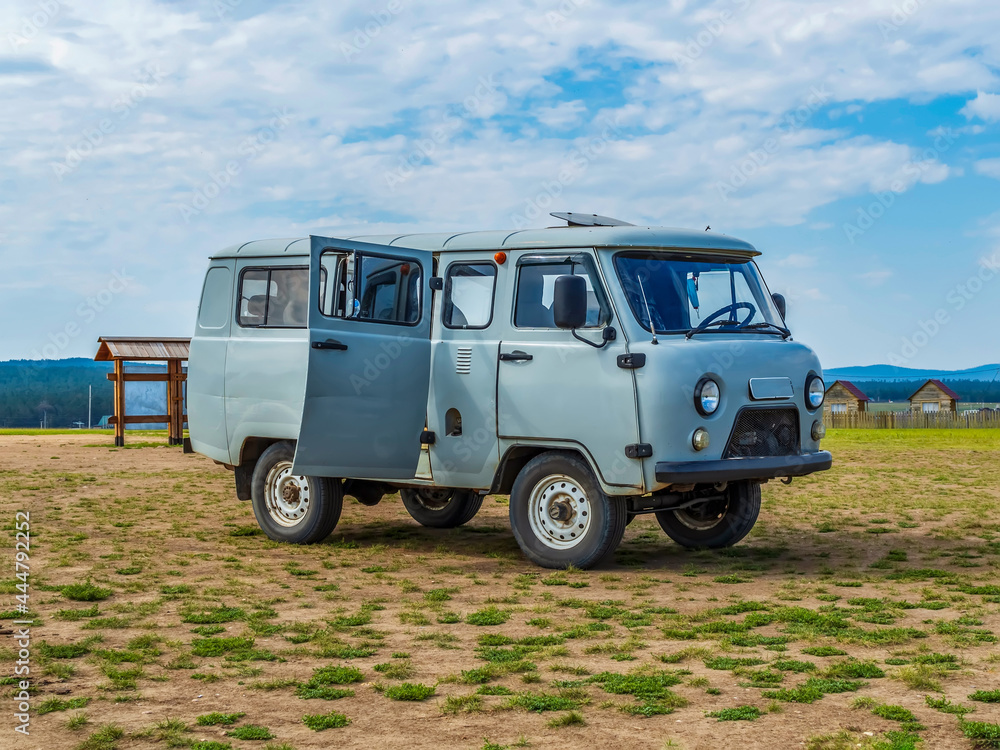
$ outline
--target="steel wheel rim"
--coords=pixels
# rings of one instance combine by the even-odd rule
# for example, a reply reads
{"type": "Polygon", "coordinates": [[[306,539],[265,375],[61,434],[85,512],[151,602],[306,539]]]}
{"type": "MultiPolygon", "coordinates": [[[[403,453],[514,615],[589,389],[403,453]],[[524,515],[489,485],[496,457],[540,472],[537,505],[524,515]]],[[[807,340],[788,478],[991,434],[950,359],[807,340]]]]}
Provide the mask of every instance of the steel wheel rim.
{"type": "MultiPolygon", "coordinates": [[[[681,524],[690,529],[697,531],[707,531],[712,529],[719,525],[724,519],[728,513],[729,501],[727,497],[720,510],[716,512],[693,515],[689,509],[677,510],[673,511],[675,517],[681,524]]],[[[706,507],[715,505],[714,501],[709,501],[703,505],[706,507]]]]}
{"type": "Polygon", "coordinates": [[[424,509],[434,512],[440,512],[446,509],[450,504],[454,495],[454,490],[446,489],[421,489],[416,492],[416,500],[424,509]]]}
{"type": "Polygon", "coordinates": [[[268,473],[265,483],[265,497],[268,514],[274,522],[285,528],[294,527],[300,523],[308,511],[311,500],[310,486],[307,477],[293,474],[291,461],[282,461],[275,464],[268,473]]]}
{"type": "Polygon", "coordinates": [[[592,509],[588,497],[577,481],[567,475],[558,474],[547,477],[535,485],[529,498],[528,509],[529,524],[534,535],[538,540],[551,549],[564,550],[577,546],[586,536],[591,527],[592,509]]]}

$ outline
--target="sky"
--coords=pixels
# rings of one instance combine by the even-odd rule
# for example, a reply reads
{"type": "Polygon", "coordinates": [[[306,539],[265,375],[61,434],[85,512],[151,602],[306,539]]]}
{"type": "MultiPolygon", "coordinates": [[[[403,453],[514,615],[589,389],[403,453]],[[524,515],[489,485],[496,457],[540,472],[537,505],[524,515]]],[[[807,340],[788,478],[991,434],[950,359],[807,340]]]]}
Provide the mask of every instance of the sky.
{"type": "Polygon", "coordinates": [[[987,0],[719,0],[713,2],[602,0],[263,2],[248,0],[78,2],[8,0],[0,6],[0,314],[4,320],[0,359],[93,356],[99,335],[191,336],[207,258],[219,248],[257,238],[556,226],[548,211],[599,213],[642,225],[705,228],[751,241],[763,254],[758,263],[771,289],[786,294],[793,336],[815,348],[826,367],[887,363],[910,367],[958,369],[1000,360],[1000,4],[987,0]]]}

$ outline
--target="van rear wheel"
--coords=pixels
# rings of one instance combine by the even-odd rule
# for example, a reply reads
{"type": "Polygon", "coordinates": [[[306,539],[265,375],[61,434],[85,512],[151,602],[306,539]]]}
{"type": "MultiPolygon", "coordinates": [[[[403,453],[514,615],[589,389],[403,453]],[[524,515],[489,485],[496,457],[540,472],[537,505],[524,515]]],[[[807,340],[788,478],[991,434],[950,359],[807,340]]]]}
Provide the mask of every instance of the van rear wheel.
{"type": "Polygon", "coordinates": [[[266,535],[273,540],[297,544],[310,544],[322,541],[334,530],[340,518],[343,501],[342,483],[328,478],[296,475],[292,471],[295,448],[290,442],[284,441],[270,446],[259,458],[253,472],[251,484],[252,506],[259,525],[266,535]]]}
{"type": "Polygon", "coordinates": [[[443,488],[402,488],[400,493],[404,506],[413,519],[422,525],[434,528],[455,528],[468,522],[477,514],[482,505],[483,497],[477,491],[443,488]]]}
{"type": "Polygon", "coordinates": [[[717,497],[700,504],[676,511],[666,510],[655,514],[660,527],[674,542],[688,548],[721,548],[735,545],[749,533],[757,521],[761,504],[760,482],[744,481],[732,483],[717,497]]]}
{"type": "Polygon", "coordinates": [[[617,548],[623,537],[628,515],[623,504],[605,494],[587,464],[573,453],[550,452],[539,455],[527,463],[515,480],[510,497],[509,513],[512,530],[525,556],[541,567],[562,569],[571,566],[584,569],[594,566],[617,548]]]}

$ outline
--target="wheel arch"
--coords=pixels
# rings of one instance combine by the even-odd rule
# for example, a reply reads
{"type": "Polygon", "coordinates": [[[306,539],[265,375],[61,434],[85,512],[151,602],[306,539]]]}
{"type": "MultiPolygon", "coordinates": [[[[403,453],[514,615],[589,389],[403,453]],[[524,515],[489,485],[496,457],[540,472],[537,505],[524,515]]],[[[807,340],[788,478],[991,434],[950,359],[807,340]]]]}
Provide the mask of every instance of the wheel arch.
{"type": "Polygon", "coordinates": [[[490,493],[509,495],[518,475],[527,463],[536,457],[544,453],[553,452],[573,454],[586,464],[606,493],[607,488],[592,458],[578,447],[570,445],[532,445],[521,444],[509,447],[501,460],[494,477],[490,493]]]}
{"type": "Polygon", "coordinates": [[[289,442],[294,446],[295,440],[288,441],[278,438],[248,437],[243,442],[240,449],[239,462],[234,468],[236,491],[238,499],[242,501],[247,501],[251,499],[252,478],[253,472],[258,460],[271,445],[281,442],[289,442]]]}

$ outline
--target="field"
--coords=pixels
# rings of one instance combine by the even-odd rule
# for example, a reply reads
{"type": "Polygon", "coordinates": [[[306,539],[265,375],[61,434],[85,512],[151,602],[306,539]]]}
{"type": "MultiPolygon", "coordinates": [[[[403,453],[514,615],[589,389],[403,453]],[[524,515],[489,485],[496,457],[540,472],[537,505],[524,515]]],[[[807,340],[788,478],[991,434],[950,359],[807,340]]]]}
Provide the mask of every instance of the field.
{"type": "MultiPolygon", "coordinates": [[[[649,515],[632,522],[616,558],[595,571],[548,572],[525,563],[508,529],[506,498],[488,497],[480,514],[462,530],[440,531],[417,526],[395,498],[370,509],[348,500],[338,530],[321,546],[297,547],[274,544],[259,533],[250,506],[235,499],[230,474],[210,461],[144,439],[131,449],[110,449],[108,435],[6,435],[0,438],[0,513],[9,550],[0,580],[0,631],[9,633],[15,618],[14,513],[30,511],[32,717],[29,737],[13,733],[14,680],[3,680],[3,747],[96,750],[143,748],[466,748],[804,748],[808,750],[1000,747],[1000,430],[834,431],[824,445],[835,453],[836,469],[818,477],[765,485],[761,521],[744,543],[722,552],[688,552],[671,543],[649,515]]],[[[4,676],[18,658],[10,636],[0,642],[4,676]]]]}

